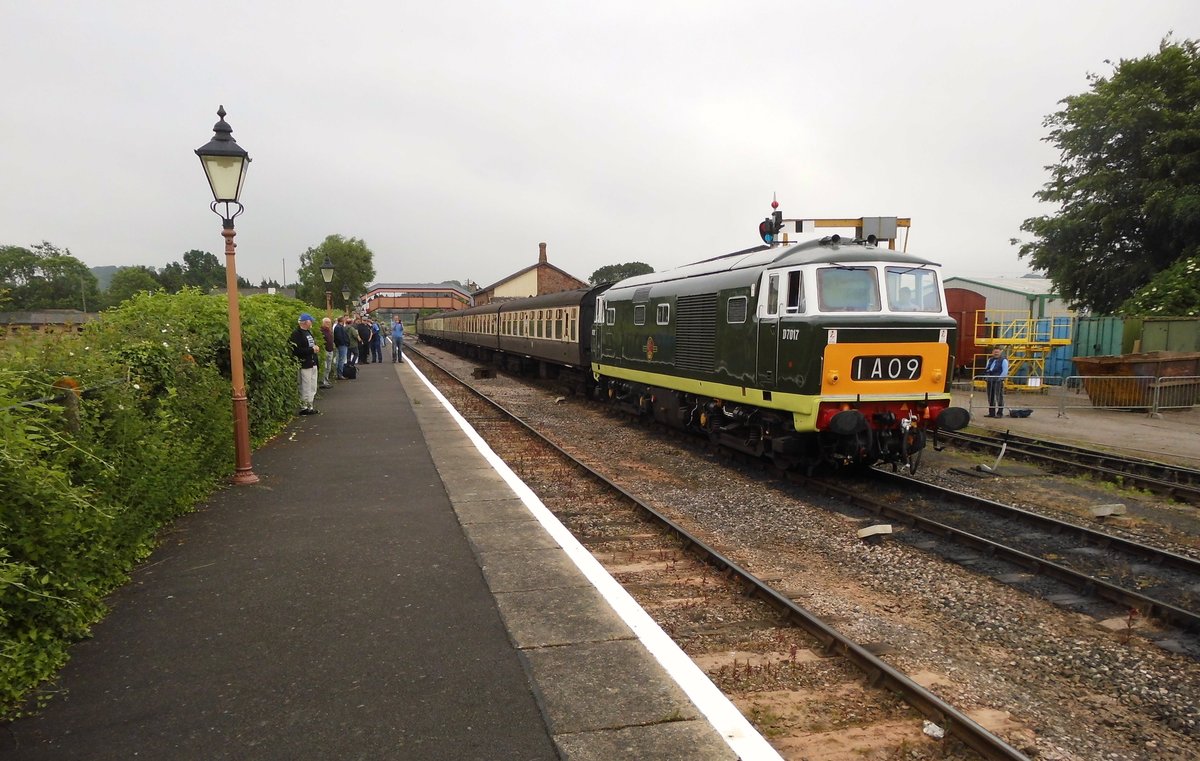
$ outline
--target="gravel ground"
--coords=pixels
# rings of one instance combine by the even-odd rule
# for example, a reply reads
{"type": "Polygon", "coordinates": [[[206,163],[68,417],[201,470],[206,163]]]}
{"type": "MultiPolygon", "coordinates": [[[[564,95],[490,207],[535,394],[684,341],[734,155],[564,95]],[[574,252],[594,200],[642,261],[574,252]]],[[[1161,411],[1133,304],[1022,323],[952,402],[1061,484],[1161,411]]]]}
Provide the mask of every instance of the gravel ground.
{"type": "MultiPolygon", "coordinates": [[[[860,642],[879,644],[883,657],[1031,757],[1047,759],[1200,759],[1200,664],[1123,633],[898,542],[867,546],[854,535],[867,519],[818,502],[742,463],[703,450],[674,436],[642,427],[587,401],[502,376],[473,383],[567,449],[718,548],[724,554],[780,588],[860,642]]],[[[1195,534],[1186,532],[1192,517],[1170,506],[1156,507],[1144,499],[1133,532],[1143,541],[1196,548],[1195,534]],[[1155,511],[1180,519],[1156,521],[1155,511]]],[[[1037,489],[1021,489],[1022,506],[1077,513],[1092,497],[1078,493],[1094,487],[1062,479],[1038,479],[1037,489]]],[[[923,467],[926,477],[963,486],[951,471],[953,458],[941,461],[930,452],[923,467]]],[[[971,487],[1003,501],[1012,498],[1012,484],[979,481],[971,487]]],[[[448,357],[459,377],[469,377],[472,364],[448,357]]]]}

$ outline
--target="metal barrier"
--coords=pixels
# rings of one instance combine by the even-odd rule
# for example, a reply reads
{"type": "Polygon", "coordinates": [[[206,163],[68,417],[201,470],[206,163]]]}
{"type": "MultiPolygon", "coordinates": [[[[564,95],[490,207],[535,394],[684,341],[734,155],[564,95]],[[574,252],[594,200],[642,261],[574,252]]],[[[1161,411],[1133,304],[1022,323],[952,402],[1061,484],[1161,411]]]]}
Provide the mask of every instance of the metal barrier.
{"type": "MultiPolygon", "coordinates": [[[[1068,417],[1068,410],[1111,410],[1143,412],[1157,418],[1162,410],[1194,408],[1200,403],[1200,376],[1071,376],[1064,378],[1009,378],[1006,384],[1005,409],[1044,409],[1055,410],[1058,417],[1068,417]]],[[[975,389],[985,388],[986,375],[978,375],[971,380],[971,387],[975,389]]],[[[975,397],[972,393],[970,407],[975,408],[975,397]]],[[[986,393],[984,403],[980,408],[986,407],[986,393]]]]}

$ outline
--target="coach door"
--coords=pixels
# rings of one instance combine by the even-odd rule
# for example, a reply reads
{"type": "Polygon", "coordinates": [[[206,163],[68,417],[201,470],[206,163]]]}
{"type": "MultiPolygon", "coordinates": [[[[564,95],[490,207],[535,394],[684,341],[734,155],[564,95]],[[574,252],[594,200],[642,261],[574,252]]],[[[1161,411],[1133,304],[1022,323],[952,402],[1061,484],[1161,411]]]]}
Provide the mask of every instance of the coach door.
{"type": "Polygon", "coordinates": [[[776,383],[778,357],[780,288],[780,272],[767,272],[760,286],[760,295],[757,312],[758,322],[756,375],[757,385],[761,388],[773,388],[776,383]]]}

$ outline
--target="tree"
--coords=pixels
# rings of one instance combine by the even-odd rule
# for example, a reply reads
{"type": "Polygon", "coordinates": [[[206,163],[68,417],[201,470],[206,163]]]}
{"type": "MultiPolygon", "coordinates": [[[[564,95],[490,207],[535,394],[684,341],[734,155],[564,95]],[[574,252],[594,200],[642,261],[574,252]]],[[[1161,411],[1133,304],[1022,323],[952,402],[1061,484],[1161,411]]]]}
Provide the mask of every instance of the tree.
{"type": "Polygon", "coordinates": [[[341,291],[347,287],[353,296],[361,296],[370,282],[374,280],[373,254],[363,240],[354,237],[347,239],[340,235],[329,235],[318,247],[308,249],[301,255],[298,276],[297,298],[309,304],[324,305],[326,289],[332,291],[334,304],[342,304],[341,291]],[[334,278],[328,289],[319,271],[327,255],[334,266],[334,278]]]}
{"type": "Polygon", "coordinates": [[[96,279],[86,264],[71,255],[68,249],[60,249],[46,241],[28,248],[13,246],[0,246],[0,287],[10,291],[8,308],[12,310],[31,310],[51,308],[94,310],[99,307],[100,298],[96,279]]]}
{"type": "Polygon", "coordinates": [[[602,283],[612,283],[630,277],[653,273],[654,269],[650,265],[640,262],[631,262],[623,264],[617,264],[601,267],[592,273],[589,282],[593,285],[598,285],[602,283]]]}
{"type": "Polygon", "coordinates": [[[1200,317],[1200,256],[1179,260],[1158,274],[1124,303],[1118,311],[1123,314],[1140,316],[1200,317]]]}
{"type": "Polygon", "coordinates": [[[1059,148],[1060,163],[1046,167],[1052,177],[1034,197],[1058,205],[1057,214],[1026,219],[1020,228],[1036,237],[1030,242],[1020,242],[1019,257],[1029,257],[1034,267],[1047,273],[1067,301],[1100,313],[1110,313],[1173,263],[1200,254],[1200,48],[1195,40],[1172,43],[1169,36],[1162,41],[1157,54],[1117,63],[1110,78],[1089,74],[1090,91],[1063,99],[1064,108],[1044,120],[1051,133],[1044,139],[1059,148]]]}
{"type": "Polygon", "coordinates": [[[143,291],[153,292],[165,290],[152,268],[144,266],[121,267],[113,276],[105,295],[105,303],[107,307],[115,306],[143,291]]]}
{"type": "Polygon", "coordinates": [[[183,271],[184,284],[189,286],[198,287],[206,292],[216,289],[223,289],[226,285],[226,268],[213,253],[193,249],[183,255],[184,266],[183,271]]]}
{"type": "Polygon", "coordinates": [[[177,293],[183,289],[186,285],[183,266],[178,262],[171,262],[161,269],[157,274],[157,278],[161,284],[168,293],[177,293]]]}

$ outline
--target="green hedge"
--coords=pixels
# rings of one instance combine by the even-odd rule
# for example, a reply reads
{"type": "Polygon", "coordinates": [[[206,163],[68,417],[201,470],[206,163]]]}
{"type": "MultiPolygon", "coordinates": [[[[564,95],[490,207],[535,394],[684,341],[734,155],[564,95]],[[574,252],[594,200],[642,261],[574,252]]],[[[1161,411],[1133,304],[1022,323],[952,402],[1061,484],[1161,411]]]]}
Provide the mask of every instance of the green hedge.
{"type": "MultiPolygon", "coordinates": [[[[151,552],[158,529],[194,506],[233,472],[234,463],[227,299],[186,290],[178,295],[142,294],[107,312],[78,334],[7,339],[0,343],[0,717],[12,717],[30,706],[30,694],[65,663],[69,645],[83,636],[106,612],[104,597],[126,580],[133,566],[151,552]]],[[[296,300],[278,296],[257,296],[240,299],[251,439],[256,446],[277,433],[297,409],[296,366],[287,342],[300,311],[318,311],[296,300]]]]}

